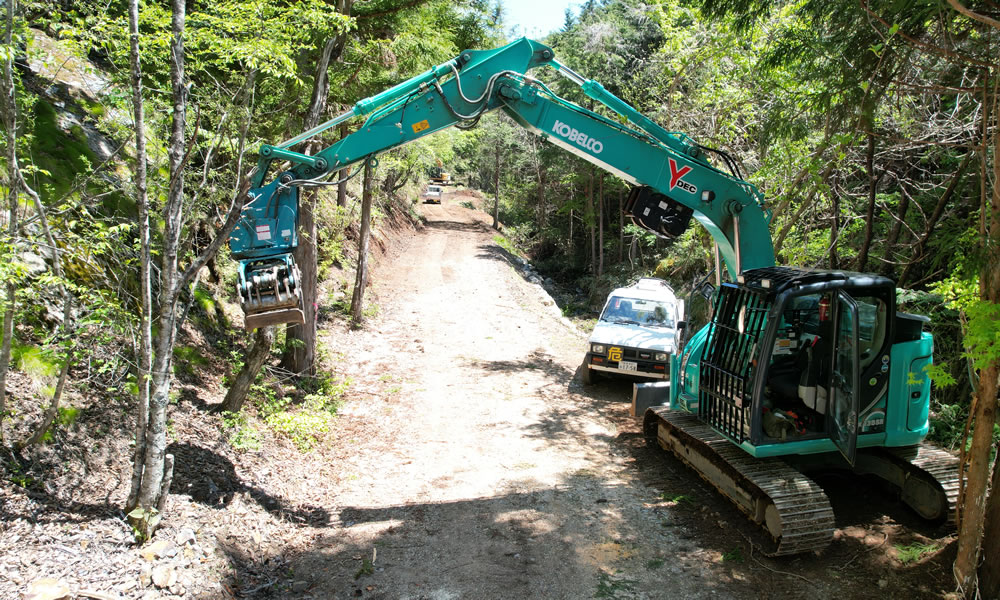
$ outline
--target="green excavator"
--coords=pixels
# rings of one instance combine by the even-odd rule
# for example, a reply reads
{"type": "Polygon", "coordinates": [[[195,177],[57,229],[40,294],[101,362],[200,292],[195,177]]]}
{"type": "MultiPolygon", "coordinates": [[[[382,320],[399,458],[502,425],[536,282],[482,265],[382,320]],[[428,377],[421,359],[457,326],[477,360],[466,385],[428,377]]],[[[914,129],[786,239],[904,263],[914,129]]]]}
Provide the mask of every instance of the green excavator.
{"type": "MultiPolygon", "coordinates": [[[[499,109],[529,131],[634,185],[625,210],[634,223],[660,236],[676,237],[697,220],[715,239],[717,275],[725,264],[731,282],[716,281],[711,323],[692,334],[671,358],[669,386],[648,390],[663,397],[643,417],[647,439],[677,455],[760,526],[762,547],[772,556],[824,549],[834,537],[834,515],[825,492],[807,475],[813,469],[844,469],[879,477],[898,490],[901,499],[927,520],[944,520],[953,515],[958,489],[957,459],[922,442],[929,431],[930,384],[924,368],[930,365],[933,343],[922,318],[897,311],[894,283],[884,277],[839,271],[820,271],[777,266],[768,228],[770,213],[759,190],[742,178],[736,162],[724,152],[698,144],[683,133],[667,131],[601,86],[558,62],[549,46],[523,38],[495,50],[470,50],[380,94],[357,102],[353,109],[282,144],[261,146],[249,203],[229,245],[239,264],[239,293],[248,329],[284,322],[303,322],[298,272],[291,255],[296,245],[299,189],[337,184],[328,177],[387,151],[448,127],[473,128],[484,113],[499,109]],[[550,67],[616,116],[608,117],[568,101],[528,72],[539,67],[550,67]],[[363,119],[360,128],[314,155],[300,154],[292,148],[349,119],[363,119]],[[274,165],[284,166],[269,180],[274,165]]],[[[600,354],[605,366],[615,366],[609,351],[628,356],[626,348],[589,348],[588,358],[600,354]]]]}

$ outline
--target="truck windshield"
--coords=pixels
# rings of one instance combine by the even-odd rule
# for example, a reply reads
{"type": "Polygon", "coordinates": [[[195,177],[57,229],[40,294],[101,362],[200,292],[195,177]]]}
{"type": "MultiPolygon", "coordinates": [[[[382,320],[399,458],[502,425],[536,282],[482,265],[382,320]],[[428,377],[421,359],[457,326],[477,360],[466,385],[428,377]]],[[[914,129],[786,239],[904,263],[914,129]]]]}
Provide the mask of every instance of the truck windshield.
{"type": "Polygon", "coordinates": [[[638,324],[646,326],[671,328],[675,327],[673,318],[674,308],[673,303],[646,299],[633,298],[621,296],[611,296],[600,318],[602,321],[638,324]]]}

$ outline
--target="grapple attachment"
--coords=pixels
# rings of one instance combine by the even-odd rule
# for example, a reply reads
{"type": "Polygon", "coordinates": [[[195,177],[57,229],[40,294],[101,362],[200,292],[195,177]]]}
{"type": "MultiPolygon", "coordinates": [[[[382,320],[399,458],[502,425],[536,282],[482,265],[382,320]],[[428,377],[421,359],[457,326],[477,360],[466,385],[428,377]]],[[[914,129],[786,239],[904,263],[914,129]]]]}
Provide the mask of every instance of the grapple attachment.
{"type": "Polygon", "coordinates": [[[261,327],[283,323],[304,323],[299,273],[290,253],[265,258],[240,261],[238,289],[242,308],[245,314],[245,327],[248,331],[261,327]]]}
{"type": "Polygon", "coordinates": [[[238,292],[247,330],[282,323],[304,323],[299,270],[293,261],[292,252],[297,245],[298,201],[298,187],[283,185],[292,178],[286,174],[265,187],[250,190],[249,194],[253,199],[244,209],[242,218],[231,234],[229,244],[234,258],[239,259],[238,280],[238,292]]]}
{"type": "Polygon", "coordinates": [[[636,186],[631,191],[625,206],[625,213],[632,221],[636,225],[661,237],[672,238],[680,236],[687,229],[693,214],[693,210],[647,186],[636,186]]]}

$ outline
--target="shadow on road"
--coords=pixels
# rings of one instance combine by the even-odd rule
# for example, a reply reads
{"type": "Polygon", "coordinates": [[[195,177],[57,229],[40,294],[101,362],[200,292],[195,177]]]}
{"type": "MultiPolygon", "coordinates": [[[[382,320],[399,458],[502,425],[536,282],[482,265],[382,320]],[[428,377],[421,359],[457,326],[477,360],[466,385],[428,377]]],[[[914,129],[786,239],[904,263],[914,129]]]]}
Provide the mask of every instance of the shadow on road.
{"type": "MultiPolygon", "coordinates": [[[[601,588],[619,583],[643,594],[623,597],[656,597],[658,582],[639,583],[622,574],[594,572],[594,562],[602,562],[610,552],[638,564],[658,560],[651,549],[649,556],[632,554],[637,546],[628,537],[587,540],[579,538],[581,528],[619,532],[623,525],[622,513],[631,509],[616,502],[615,486],[602,483],[599,477],[586,471],[569,477],[557,487],[531,492],[501,491],[491,497],[373,507],[349,506],[339,509],[339,530],[317,535],[310,550],[296,557],[260,556],[245,548],[230,546],[224,548],[233,569],[230,586],[242,597],[302,597],[289,591],[297,579],[301,594],[313,597],[418,598],[514,598],[504,591],[517,591],[523,598],[618,597],[596,595],[601,588]],[[573,495],[581,488],[597,488],[594,505],[582,505],[573,495]],[[382,532],[362,545],[355,542],[351,531],[382,532]],[[561,578],[554,580],[548,570],[557,561],[561,578]],[[583,593],[568,596],[568,589],[583,593]]],[[[748,598],[743,587],[721,568],[701,581],[705,597],[748,598]]],[[[694,544],[688,546],[692,554],[678,553],[669,558],[674,566],[702,565],[694,544]]],[[[669,521],[672,508],[655,508],[669,521]]],[[[672,536],[667,527],[654,535],[672,536]]]]}
{"type": "Polygon", "coordinates": [[[490,230],[487,226],[479,222],[462,222],[446,220],[433,220],[427,219],[424,224],[426,228],[431,229],[450,231],[459,231],[479,233],[490,230]]]}

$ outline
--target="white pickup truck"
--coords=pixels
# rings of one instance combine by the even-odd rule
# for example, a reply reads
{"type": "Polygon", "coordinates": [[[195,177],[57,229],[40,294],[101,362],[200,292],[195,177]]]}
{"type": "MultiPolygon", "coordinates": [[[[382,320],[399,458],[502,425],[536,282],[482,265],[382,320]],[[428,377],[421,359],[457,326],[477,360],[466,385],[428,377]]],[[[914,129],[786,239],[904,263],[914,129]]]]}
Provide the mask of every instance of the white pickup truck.
{"type": "Polygon", "coordinates": [[[437,185],[428,185],[420,197],[425,203],[433,203],[440,204],[442,199],[443,191],[441,187],[437,185]]]}
{"type": "Polygon", "coordinates": [[[670,372],[669,359],[675,348],[678,337],[678,324],[684,319],[684,301],[677,298],[672,288],[663,280],[656,278],[643,278],[631,286],[616,289],[609,295],[599,319],[588,341],[588,349],[582,368],[582,380],[588,385],[597,381],[601,375],[618,375],[642,381],[667,380],[670,372]]]}

